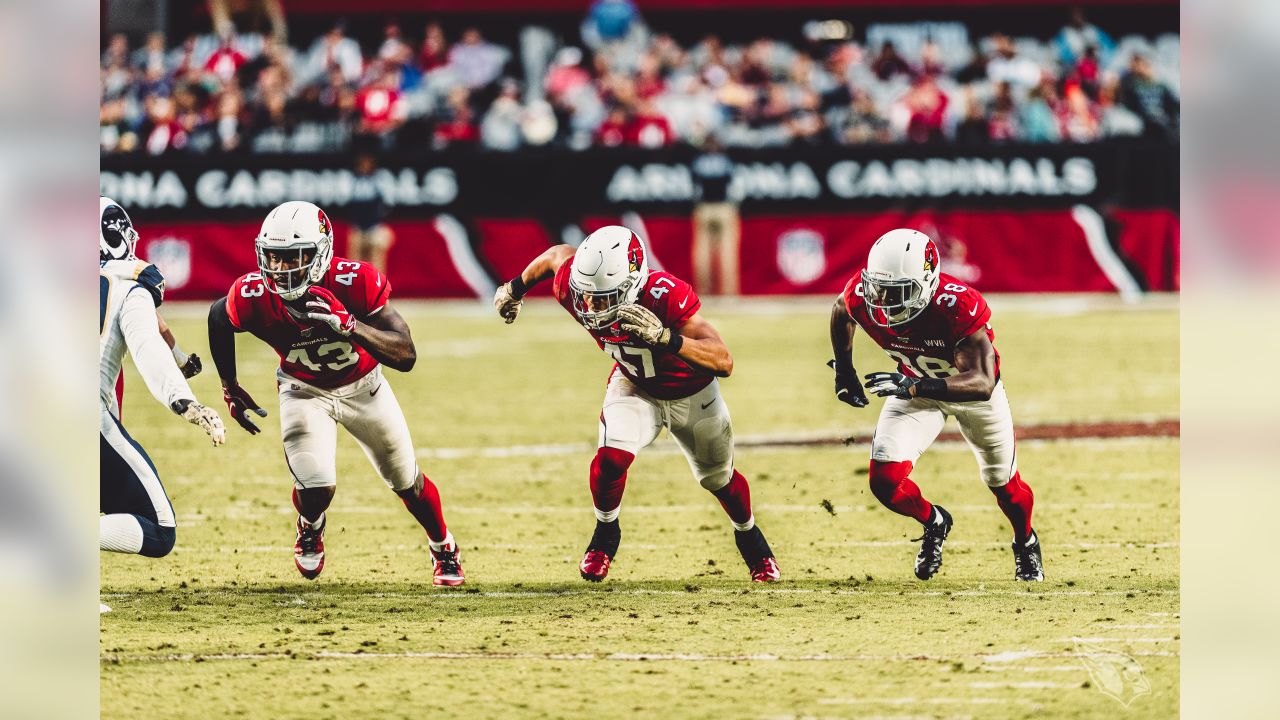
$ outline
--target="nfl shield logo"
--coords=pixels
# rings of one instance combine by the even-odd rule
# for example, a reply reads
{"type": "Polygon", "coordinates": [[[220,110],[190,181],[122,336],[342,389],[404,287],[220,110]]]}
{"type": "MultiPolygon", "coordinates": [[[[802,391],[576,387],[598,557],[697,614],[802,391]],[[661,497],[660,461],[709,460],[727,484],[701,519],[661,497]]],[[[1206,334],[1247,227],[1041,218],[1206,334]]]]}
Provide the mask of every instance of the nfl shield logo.
{"type": "Polygon", "coordinates": [[[165,280],[168,288],[173,289],[182,288],[190,280],[192,266],[190,244],[187,240],[174,237],[164,237],[153,241],[148,246],[146,259],[158,268],[165,280]]]}
{"type": "Polygon", "coordinates": [[[777,252],[777,265],[782,275],[790,282],[797,285],[807,285],[822,276],[826,269],[826,263],[824,247],[824,238],[818,232],[808,229],[794,229],[783,233],[778,237],[777,252]]]}

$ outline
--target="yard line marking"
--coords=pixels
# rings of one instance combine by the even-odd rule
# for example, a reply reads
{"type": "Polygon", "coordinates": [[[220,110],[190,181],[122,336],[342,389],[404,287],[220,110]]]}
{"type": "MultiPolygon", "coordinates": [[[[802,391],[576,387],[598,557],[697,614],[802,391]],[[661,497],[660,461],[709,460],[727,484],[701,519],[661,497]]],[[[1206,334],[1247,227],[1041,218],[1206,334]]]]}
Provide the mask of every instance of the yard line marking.
{"type": "Polygon", "coordinates": [[[1156,637],[1146,638],[1124,637],[1096,637],[1090,638],[1073,637],[1069,638],[1059,638],[1058,640],[1064,642],[1097,643],[1155,643],[1176,642],[1180,640],[1175,637],[1156,637]]]}
{"type": "MultiPolygon", "coordinates": [[[[1045,681],[1021,681],[1005,682],[983,681],[968,682],[968,687],[979,689],[1077,689],[1081,688],[1081,683],[1065,683],[1045,681]]],[[[1082,672],[1083,668],[1075,667],[1076,672],[1082,672]]]]}
{"type": "Polygon", "coordinates": [[[977,667],[978,671],[1003,673],[1012,671],[1017,672],[1026,672],[1030,673],[1039,672],[1067,672],[1080,673],[1085,672],[1081,665],[1029,666],[1007,666],[1003,665],[999,666],[984,665],[977,667]]]}
{"type": "MultiPolygon", "coordinates": [[[[577,549],[578,544],[570,541],[546,543],[487,543],[466,545],[469,553],[480,550],[521,550],[536,551],[577,549]]],[[[1145,549],[1154,548],[1178,548],[1180,543],[1055,543],[1053,548],[1064,549],[1086,548],[1090,549],[1113,548],[1145,549]]],[[[817,547],[895,548],[902,547],[916,547],[917,543],[905,539],[880,541],[824,541],[813,543],[817,547]]],[[[294,547],[286,545],[255,545],[251,546],[218,546],[215,551],[225,554],[259,554],[292,553],[294,547]]],[[[984,542],[956,540],[947,542],[949,546],[958,547],[991,548],[1007,549],[1009,543],[1001,541],[984,542]]],[[[421,551],[425,544],[385,543],[375,547],[381,551],[421,551]]],[[[670,545],[647,543],[627,543],[627,550],[650,550],[669,549],[670,545]]]]}
{"type": "Polygon", "coordinates": [[[1100,621],[1095,621],[1092,625],[1100,626],[1113,629],[1158,629],[1162,630],[1177,629],[1179,625],[1175,623],[1157,624],[1113,624],[1100,621]]]}
{"type": "MultiPolygon", "coordinates": [[[[933,655],[919,654],[781,655],[769,653],[749,654],[649,653],[602,653],[452,652],[411,651],[395,652],[319,651],[307,653],[273,652],[253,653],[185,653],[147,654],[107,653],[100,655],[100,662],[184,662],[264,660],[307,658],[318,660],[370,660],[389,659],[535,661],[679,662],[844,662],[937,661],[979,659],[983,655],[965,653],[933,655]]],[[[1087,657],[1088,653],[1065,651],[1018,651],[1030,658],[1068,658],[1087,657]]],[[[1155,651],[1129,653],[1138,656],[1174,657],[1176,653],[1155,651]]]]}
{"type": "MultiPolygon", "coordinates": [[[[464,601],[476,598],[494,598],[650,596],[733,595],[864,595],[868,596],[957,597],[1010,596],[1023,597],[1077,597],[1141,595],[1158,596],[1178,595],[1180,590],[1149,590],[1145,589],[1115,590],[1069,590],[1043,591],[987,589],[983,588],[946,590],[882,590],[859,588],[816,589],[812,588],[713,588],[695,586],[695,590],[665,590],[638,588],[611,591],[607,586],[599,589],[593,588],[554,590],[503,591],[426,591],[419,593],[385,592],[363,592],[360,597],[383,599],[411,599],[419,601],[441,600],[464,601]]],[[[288,596],[321,599],[327,597],[323,589],[316,589],[293,593],[263,593],[256,596],[282,599],[288,596]]],[[[223,590],[196,591],[197,595],[227,595],[243,599],[252,596],[239,589],[237,591],[223,590]]],[[[99,594],[106,598],[132,598],[136,593],[108,592],[99,594]]],[[[1067,638],[1063,641],[1072,641],[1078,638],[1067,638]]]]}
{"type": "Polygon", "coordinates": [[[931,705],[971,704],[982,705],[1002,705],[1013,704],[1029,706],[1037,704],[1029,700],[1021,698],[987,698],[983,697],[967,698],[926,698],[903,697],[899,698],[822,698],[817,700],[818,704],[833,705],[859,705],[863,704],[912,705],[926,704],[931,705]]]}

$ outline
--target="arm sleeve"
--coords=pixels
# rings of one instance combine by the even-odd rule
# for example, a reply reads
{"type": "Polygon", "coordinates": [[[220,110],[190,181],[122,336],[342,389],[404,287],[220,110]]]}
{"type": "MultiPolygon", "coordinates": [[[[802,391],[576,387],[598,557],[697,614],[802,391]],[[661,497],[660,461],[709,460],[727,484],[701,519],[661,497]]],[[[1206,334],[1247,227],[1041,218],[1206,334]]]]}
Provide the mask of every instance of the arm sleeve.
{"type": "Polygon", "coordinates": [[[195,397],[178,367],[174,363],[172,354],[159,332],[156,311],[148,292],[139,292],[136,287],[130,290],[122,304],[119,323],[127,346],[136,366],[148,389],[159,402],[168,407],[175,401],[183,399],[195,401],[195,397]]]}

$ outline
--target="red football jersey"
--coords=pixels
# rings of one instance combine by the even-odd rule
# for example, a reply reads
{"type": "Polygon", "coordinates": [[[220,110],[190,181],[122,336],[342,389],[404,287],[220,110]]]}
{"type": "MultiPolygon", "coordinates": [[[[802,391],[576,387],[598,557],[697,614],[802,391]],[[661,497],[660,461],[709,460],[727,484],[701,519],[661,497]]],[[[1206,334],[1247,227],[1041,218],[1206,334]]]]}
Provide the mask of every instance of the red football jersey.
{"type": "MultiPolygon", "coordinates": [[[[645,392],[659,399],[677,399],[691,396],[706,387],[715,378],[711,372],[687,363],[676,355],[662,350],[648,348],[613,325],[603,329],[586,328],[602,350],[615,359],[615,368],[645,392]]],[[[661,319],[666,327],[676,329],[689,320],[700,308],[700,300],[689,284],[666,272],[654,271],[649,276],[637,300],[638,304],[650,310],[661,319]]],[[[572,262],[565,262],[555,276],[552,287],[555,298],[577,320],[569,280],[572,262]]]]}
{"type": "MultiPolygon", "coordinates": [[[[271,346],[281,357],[280,367],[283,371],[304,382],[323,388],[335,388],[354,382],[375,368],[379,363],[365,349],[332,331],[328,326],[313,326],[304,319],[296,321],[289,313],[280,297],[268,290],[260,272],[246,274],[232,283],[227,298],[227,309],[232,324],[239,330],[248,331],[271,346]]],[[[390,286],[386,278],[370,264],[334,257],[327,273],[318,285],[331,291],[355,317],[362,320],[381,310],[389,300],[390,286]]]]}
{"type": "MultiPolygon", "coordinates": [[[[958,374],[954,364],[954,350],[961,340],[984,327],[994,347],[994,332],[990,324],[991,310],[979,292],[944,273],[940,274],[939,287],[929,305],[909,322],[887,329],[873,321],[865,305],[860,270],[848,283],[843,292],[843,298],[850,316],[889,356],[898,362],[899,371],[909,376],[940,378],[958,374]]],[[[995,371],[998,380],[1000,371],[1000,358],[997,350],[995,371]]]]}

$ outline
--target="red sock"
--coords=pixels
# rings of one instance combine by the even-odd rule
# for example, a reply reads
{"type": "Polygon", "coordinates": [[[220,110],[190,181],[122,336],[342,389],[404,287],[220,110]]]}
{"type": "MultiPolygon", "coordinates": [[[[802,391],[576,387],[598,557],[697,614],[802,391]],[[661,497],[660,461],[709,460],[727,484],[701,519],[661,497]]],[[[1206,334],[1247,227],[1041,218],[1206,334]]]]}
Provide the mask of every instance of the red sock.
{"type": "Polygon", "coordinates": [[[870,464],[870,487],[873,493],[884,506],[899,514],[913,518],[922,523],[928,523],[932,515],[932,504],[923,498],[918,487],[908,476],[914,466],[910,461],[886,462],[872,460],[870,464]]]}
{"type": "Polygon", "coordinates": [[[625,451],[608,447],[600,447],[591,463],[589,481],[594,507],[601,512],[608,513],[616,510],[619,506],[624,492],[628,468],[634,460],[634,455],[625,451]]]}
{"type": "Polygon", "coordinates": [[[723,487],[713,493],[733,522],[740,525],[745,524],[752,519],[752,510],[749,485],[746,478],[734,468],[730,481],[723,487]]]}
{"type": "Polygon", "coordinates": [[[448,531],[443,516],[441,501],[438,489],[432,481],[423,474],[422,476],[423,484],[421,492],[414,496],[411,490],[400,496],[406,507],[424,529],[432,542],[440,543],[446,540],[448,531]]]}
{"type": "Polygon", "coordinates": [[[1031,532],[1031,520],[1034,498],[1032,490],[1020,477],[1020,473],[1016,472],[1004,486],[990,488],[997,500],[999,506],[1010,522],[1015,534],[1015,540],[1020,542],[1025,540],[1031,532]]]}

